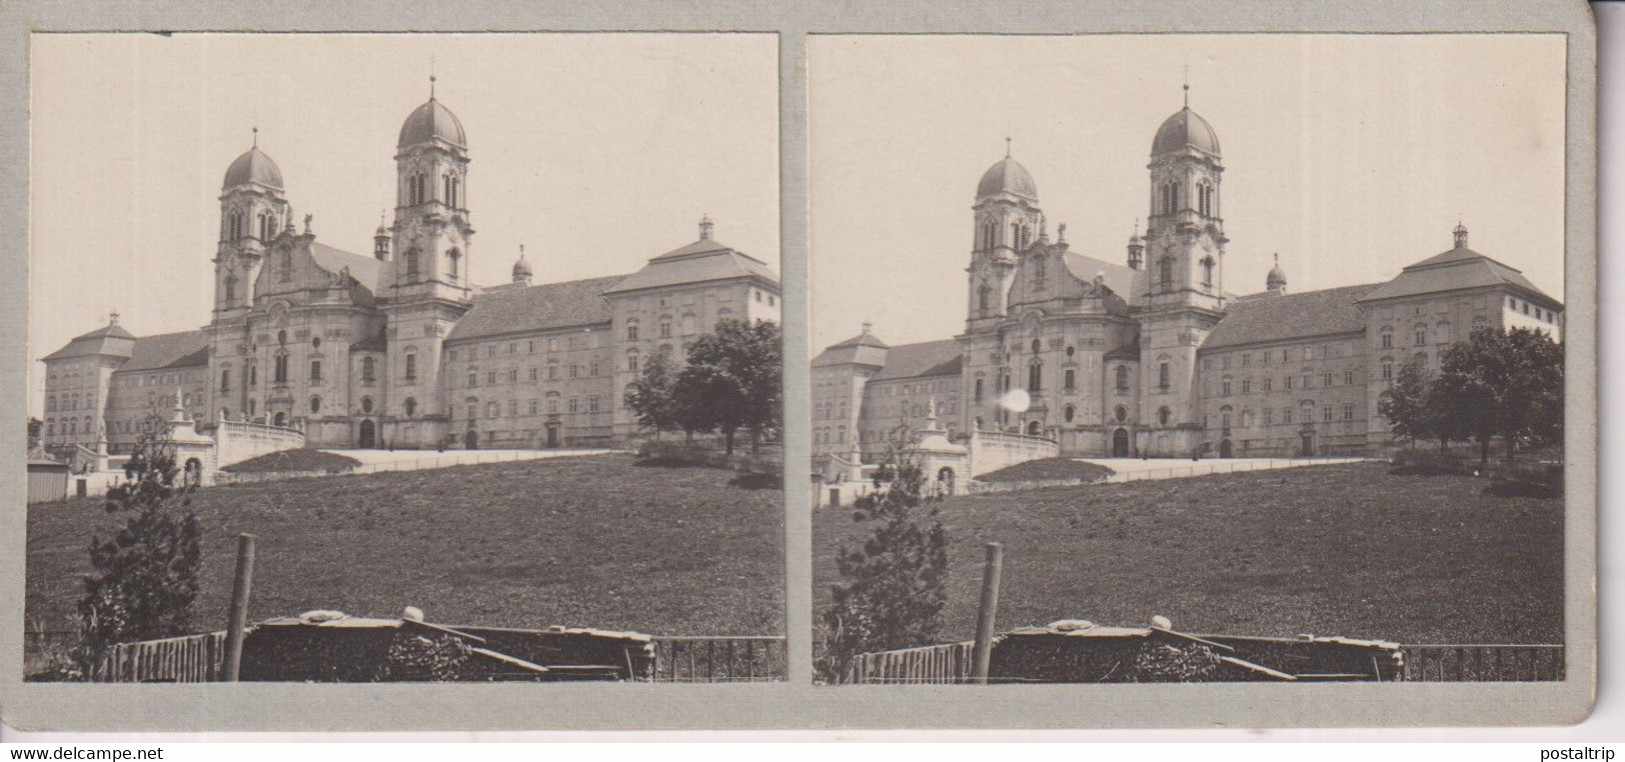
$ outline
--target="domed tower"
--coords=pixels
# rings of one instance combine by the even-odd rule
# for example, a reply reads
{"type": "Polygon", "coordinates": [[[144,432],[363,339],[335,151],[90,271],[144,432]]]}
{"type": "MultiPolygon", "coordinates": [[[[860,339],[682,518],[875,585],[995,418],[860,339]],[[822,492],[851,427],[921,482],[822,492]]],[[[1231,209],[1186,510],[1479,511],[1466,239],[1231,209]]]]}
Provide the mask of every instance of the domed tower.
{"type": "Polygon", "coordinates": [[[997,321],[1005,316],[1016,263],[1024,251],[1036,244],[1044,224],[1035,183],[1029,171],[1011,155],[1007,138],[1007,155],[984,172],[979,182],[973,207],[974,231],[972,261],[968,269],[969,292],[967,331],[997,321]]]}
{"type": "Polygon", "coordinates": [[[1278,253],[1274,255],[1274,265],[1267,275],[1266,284],[1267,291],[1273,294],[1285,294],[1287,286],[1287,279],[1283,269],[1280,266],[1278,253]]]}
{"type": "Polygon", "coordinates": [[[1138,220],[1136,220],[1134,232],[1128,241],[1127,248],[1127,263],[1130,269],[1140,270],[1143,264],[1145,248],[1145,239],[1140,234],[1138,228],[1138,220]]]}
{"type": "Polygon", "coordinates": [[[388,360],[391,377],[390,392],[386,407],[386,440],[432,447],[445,434],[446,410],[445,395],[438,392],[443,339],[471,305],[472,289],[469,280],[470,243],[473,232],[466,203],[468,142],[460,120],[436,98],[432,76],[430,98],[407,116],[400,130],[396,153],[398,198],[394,216],[390,284],[381,299],[387,322],[388,360]]]}
{"type": "Polygon", "coordinates": [[[257,147],[257,128],[253,146],[234,160],[227,169],[222,183],[220,232],[215,260],[216,278],[214,314],[216,318],[245,314],[252,306],[254,285],[269,243],[280,234],[292,215],[290,206],[286,200],[282,174],[274,161],[257,147]]]}
{"type": "Polygon", "coordinates": [[[523,244],[520,247],[520,254],[512,269],[512,278],[513,282],[529,286],[533,275],[532,269],[526,258],[523,244]]]}
{"type": "Polygon", "coordinates": [[[383,218],[383,213],[381,213],[380,224],[375,232],[374,241],[374,255],[377,260],[386,262],[390,260],[390,252],[391,234],[383,218]]]}
{"type": "Polygon", "coordinates": [[[1141,451],[1164,455],[1189,455],[1205,442],[1198,410],[1198,391],[1195,380],[1198,348],[1223,315],[1224,303],[1222,273],[1225,239],[1220,212],[1220,182],[1223,169],[1218,137],[1207,121],[1190,109],[1188,84],[1183,107],[1161,123],[1155,134],[1149,162],[1150,204],[1144,247],[1148,291],[1140,317],[1140,359],[1142,391],[1141,420],[1158,422],[1157,431],[1142,432],[1141,451]]]}

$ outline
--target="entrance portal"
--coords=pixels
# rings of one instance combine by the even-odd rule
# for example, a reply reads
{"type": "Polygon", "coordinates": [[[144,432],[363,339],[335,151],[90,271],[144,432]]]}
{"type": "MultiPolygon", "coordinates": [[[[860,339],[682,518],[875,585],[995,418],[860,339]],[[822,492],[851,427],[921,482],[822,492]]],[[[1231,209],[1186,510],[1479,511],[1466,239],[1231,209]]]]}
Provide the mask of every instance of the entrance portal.
{"type": "Polygon", "coordinates": [[[939,470],[937,478],[939,493],[945,495],[953,495],[955,484],[955,474],[952,468],[948,467],[944,467],[939,470]]]}
{"type": "Polygon", "coordinates": [[[376,447],[376,443],[375,424],[370,420],[363,420],[359,427],[359,447],[363,449],[371,449],[376,447]]]}
{"type": "Polygon", "coordinates": [[[1223,439],[1220,443],[1219,448],[1219,452],[1220,458],[1224,458],[1228,459],[1233,457],[1233,446],[1231,440],[1227,439],[1223,439]]]}
{"type": "Polygon", "coordinates": [[[559,427],[557,424],[549,424],[546,428],[546,446],[549,448],[556,448],[560,446],[559,427]]]}
{"type": "Polygon", "coordinates": [[[1041,434],[1041,425],[1039,421],[1034,420],[1029,422],[1027,426],[1027,435],[1037,436],[1041,434]]]}
{"type": "Polygon", "coordinates": [[[1301,436],[1301,455],[1306,456],[1310,456],[1315,455],[1313,433],[1303,433],[1301,436]]]}
{"type": "Polygon", "coordinates": [[[273,425],[280,427],[286,427],[286,413],[282,412],[276,412],[273,417],[273,425]]]}
{"type": "Polygon", "coordinates": [[[1114,431],[1113,438],[1112,453],[1114,457],[1122,458],[1129,457],[1129,437],[1126,429],[1120,428],[1114,431]]]}
{"type": "Polygon", "coordinates": [[[478,449],[479,439],[477,432],[474,430],[468,430],[464,436],[464,448],[470,450],[478,449]]]}

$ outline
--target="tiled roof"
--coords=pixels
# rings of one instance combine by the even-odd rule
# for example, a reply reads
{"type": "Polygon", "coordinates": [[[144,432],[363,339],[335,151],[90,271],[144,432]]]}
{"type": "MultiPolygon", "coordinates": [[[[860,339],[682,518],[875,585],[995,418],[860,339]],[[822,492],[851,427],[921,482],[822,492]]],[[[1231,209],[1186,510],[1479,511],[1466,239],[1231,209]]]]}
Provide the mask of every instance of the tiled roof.
{"type": "Polygon", "coordinates": [[[877,381],[939,375],[958,374],[962,366],[962,356],[955,339],[892,346],[887,353],[886,366],[872,378],[877,381]]]}
{"type": "Polygon", "coordinates": [[[1399,276],[1379,287],[1364,298],[1368,300],[1387,299],[1490,286],[1511,285],[1556,304],[1557,300],[1545,294],[1518,270],[1465,247],[1458,247],[1404,268],[1399,276]]]}
{"type": "Polygon", "coordinates": [[[1084,282],[1092,282],[1099,275],[1103,275],[1105,285],[1126,302],[1132,304],[1136,303],[1137,296],[1146,289],[1139,287],[1139,280],[1145,277],[1145,272],[1079,253],[1067,251],[1062,258],[1068,271],[1077,279],[1084,282]]]}
{"type": "Polygon", "coordinates": [[[865,331],[857,336],[836,344],[830,346],[831,349],[837,348],[863,346],[881,348],[888,348],[889,345],[868,331],[865,331]]]}
{"type": "Polygon", "coordinates": [[[642,269],[625,279],[608,293],[613,293],[751,276],[757,276],[775,284],[779,282],[777,277],[766,264],[712,239],[702,239],[652,259],[642,269]]]}
{"type": "Polygon", "coordinates": [[[611,276],[560,283],[483,292],[474,297],[472,306],[457,323],[447,338],[447,342],[520,332],[608,323],[611,319],[611,312],[604,294],[627,276],[611,276]]]}
{"type": "Polygon", "coordinates": [[[137,338],[130,360],[121,366],[117,372],[149,370],[173,367],[191,367],[207,365],[207,335],[202,329],[137,338]]]}
{"type": "Polygon", "coordinates": [[[1359,285],[1293,294],[1237,300],[1228,304],[1225,316],[1208,336],[1201,348],[1206,349],[1361,331],[1367,322],[1357,302],[1381,284],[1359,285]]]}
{"type": "Polygon", "coordinates": [[[371,256],[365,256],[345,251],[324,244],[312,242],[310,250],[313,258],[320,267],[335,274],[348,267],[351,276],[375,294],[379,293],[383,262],[371,256]]]}

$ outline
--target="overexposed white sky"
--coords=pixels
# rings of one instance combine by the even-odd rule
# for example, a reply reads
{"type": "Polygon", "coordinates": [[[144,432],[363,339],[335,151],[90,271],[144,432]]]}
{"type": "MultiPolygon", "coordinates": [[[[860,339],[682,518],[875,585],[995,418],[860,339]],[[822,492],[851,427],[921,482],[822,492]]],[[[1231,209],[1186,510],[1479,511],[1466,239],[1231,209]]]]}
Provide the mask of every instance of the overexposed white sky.
{"type": "Polygon", "coordinates": [[[1565,58],[1563,35],[1267,35],[949,36],[816,36],[809,41],[812,351],[856,334],[867,319],[880,337],[894,344],[951,337],[963,329],[975,186],[983,172],[1004,155],[1006,135],[1014,139],[1014,156],[1033,173],[1051,231],[1066,222],[1072,250],[1120,263],[1136,219],[1147,215],[1149,150],[1158,125],[1181,107],[1183,70],[1189,66],[1190,106],[1216,129],[1223,154],[1222,208],[1228,237],[1225,286],[1236,293],[1260,292],[1276,251],[1295,292],[1385,280],[1405,266],[1450,248],[1458,217],[1471,230],[1470,247],[1524,271],[1543,291],[1562,299],[1565,58]]]}
{"type": "MultiPolygon", "coordinates": [[[[31,40],[30,359],[37,359],[104,322],[115,307],[124,326],[139,335],[199,328],[209,321],[221,182],[229,163],[252,144],[252,127],[259,127],[259,146],[279,164],[296,220],[313,213],[318,242],[368,255],[381,211],[394,208],[396,142],[403,118],[428,98],[432,65],[440,101],[458,115],[467,132],[472,160],[466,194],[476,232],[468,263],[475,283],[504,283],[523,243],[539,283],[632,272],[651,257],[693,241],[702,213],[715,220],[717,239],[778,267],[778,65],[776,36],[768,34],[470,34],[466,35],[34,34],[31,40]]],[[[31,411],[39,411],[43,364],[30,367],[31,411]]]]}

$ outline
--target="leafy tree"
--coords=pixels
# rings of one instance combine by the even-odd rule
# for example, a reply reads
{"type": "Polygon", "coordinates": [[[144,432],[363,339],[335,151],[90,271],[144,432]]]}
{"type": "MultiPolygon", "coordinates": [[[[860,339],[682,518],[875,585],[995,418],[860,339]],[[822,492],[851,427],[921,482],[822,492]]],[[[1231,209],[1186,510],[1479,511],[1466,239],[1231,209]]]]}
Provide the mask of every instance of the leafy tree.
{"type": "Polygon", "coordinates": [[[824,651],[817,665],[824,679],[833,683],[844,674],[857,654],[936,643],[947,597],[948,537],[938,517],[939,496],[925,496],[926,477],[919,464],[891,456],[875,476],[876,491],[855,501],[853,521],[876,525],[859,549],[839,548],[836,561],[841,581],[831,586],[832,600],[821,616],[824,651]]]}
{"type": "Polygon", "coordinates": [[[1396,436],[1410,440],[1413,447],[1418,439],[1424,438],[1430,434],[1428,398],[1431,381],[1425,368],[1420,362],[1413,360],[1402,365],[1392,387],[1382,392],[1378,400],[1378,411],[1389,423],[1391,432],[1396,436]]]}
{"type": "Polygon", "coordinates": [[[733,453],[736,430],[743,428],[750,433],[753,454],[759,450],[763,435],[779,427],[782,419],[782,335],[778,324],[758,319],[754,324],[739,319],[724,319],[709,333],[698,338],[688,351],[687,363],[679,375],[675,389],[679,421],[690,430],[719,430],[723,433],[727,453],[733,453]]]}
{"type": "Polygon", "coordinates": [[[1454,344],[1443,353],[1436,397],[1440,415],[1452,415],[1479,441],[1481,462],[1488,464],[1490,439],[1498,435],[1503,439],[1508,463],[1514,460],[1520,438],[1560,439],[1562,430],[1563,392],[1563,355],[1561,346],[1544,332],[1522,327],[1504,331],[1486,326],[1472,330],[1467,341],[1454,344]]]}
{"type": "Polygon", "coordinates": [[[39,419],[31,416],[27,420],[27,447],[31,451],[40,445],[43,426],[43,422],[39,419]]]}
{"type": "Polygon", "coordinates": [[[141,436],[125,468],[127,481],[109,490],[104,504],[106,512],[127,514],[126,525],[111,538],[91,537],[90,560],[95,573],[84,578],[84,595],[77,606],[81,620],[81,637],[73,658],[88,675],[112,644],[187,634],[190,628],[190,609],[198,594],[201,559],[199,520],[190,510],[189,489],[176,483],[179,470],[173,448],[165,445],[169,424],[161,419],[149,423],[149,433],[141,436]]]}
{"type": "Polygon", "coordinates": [[[639,377],[631,385],[625,396],[626,405],[633,410],[641,427],[655,431],[657,435],[661,432],[682,428],[675,394],[677,377],[669,353],[662,351],[651,356],[641,369],[639,377]]]}

